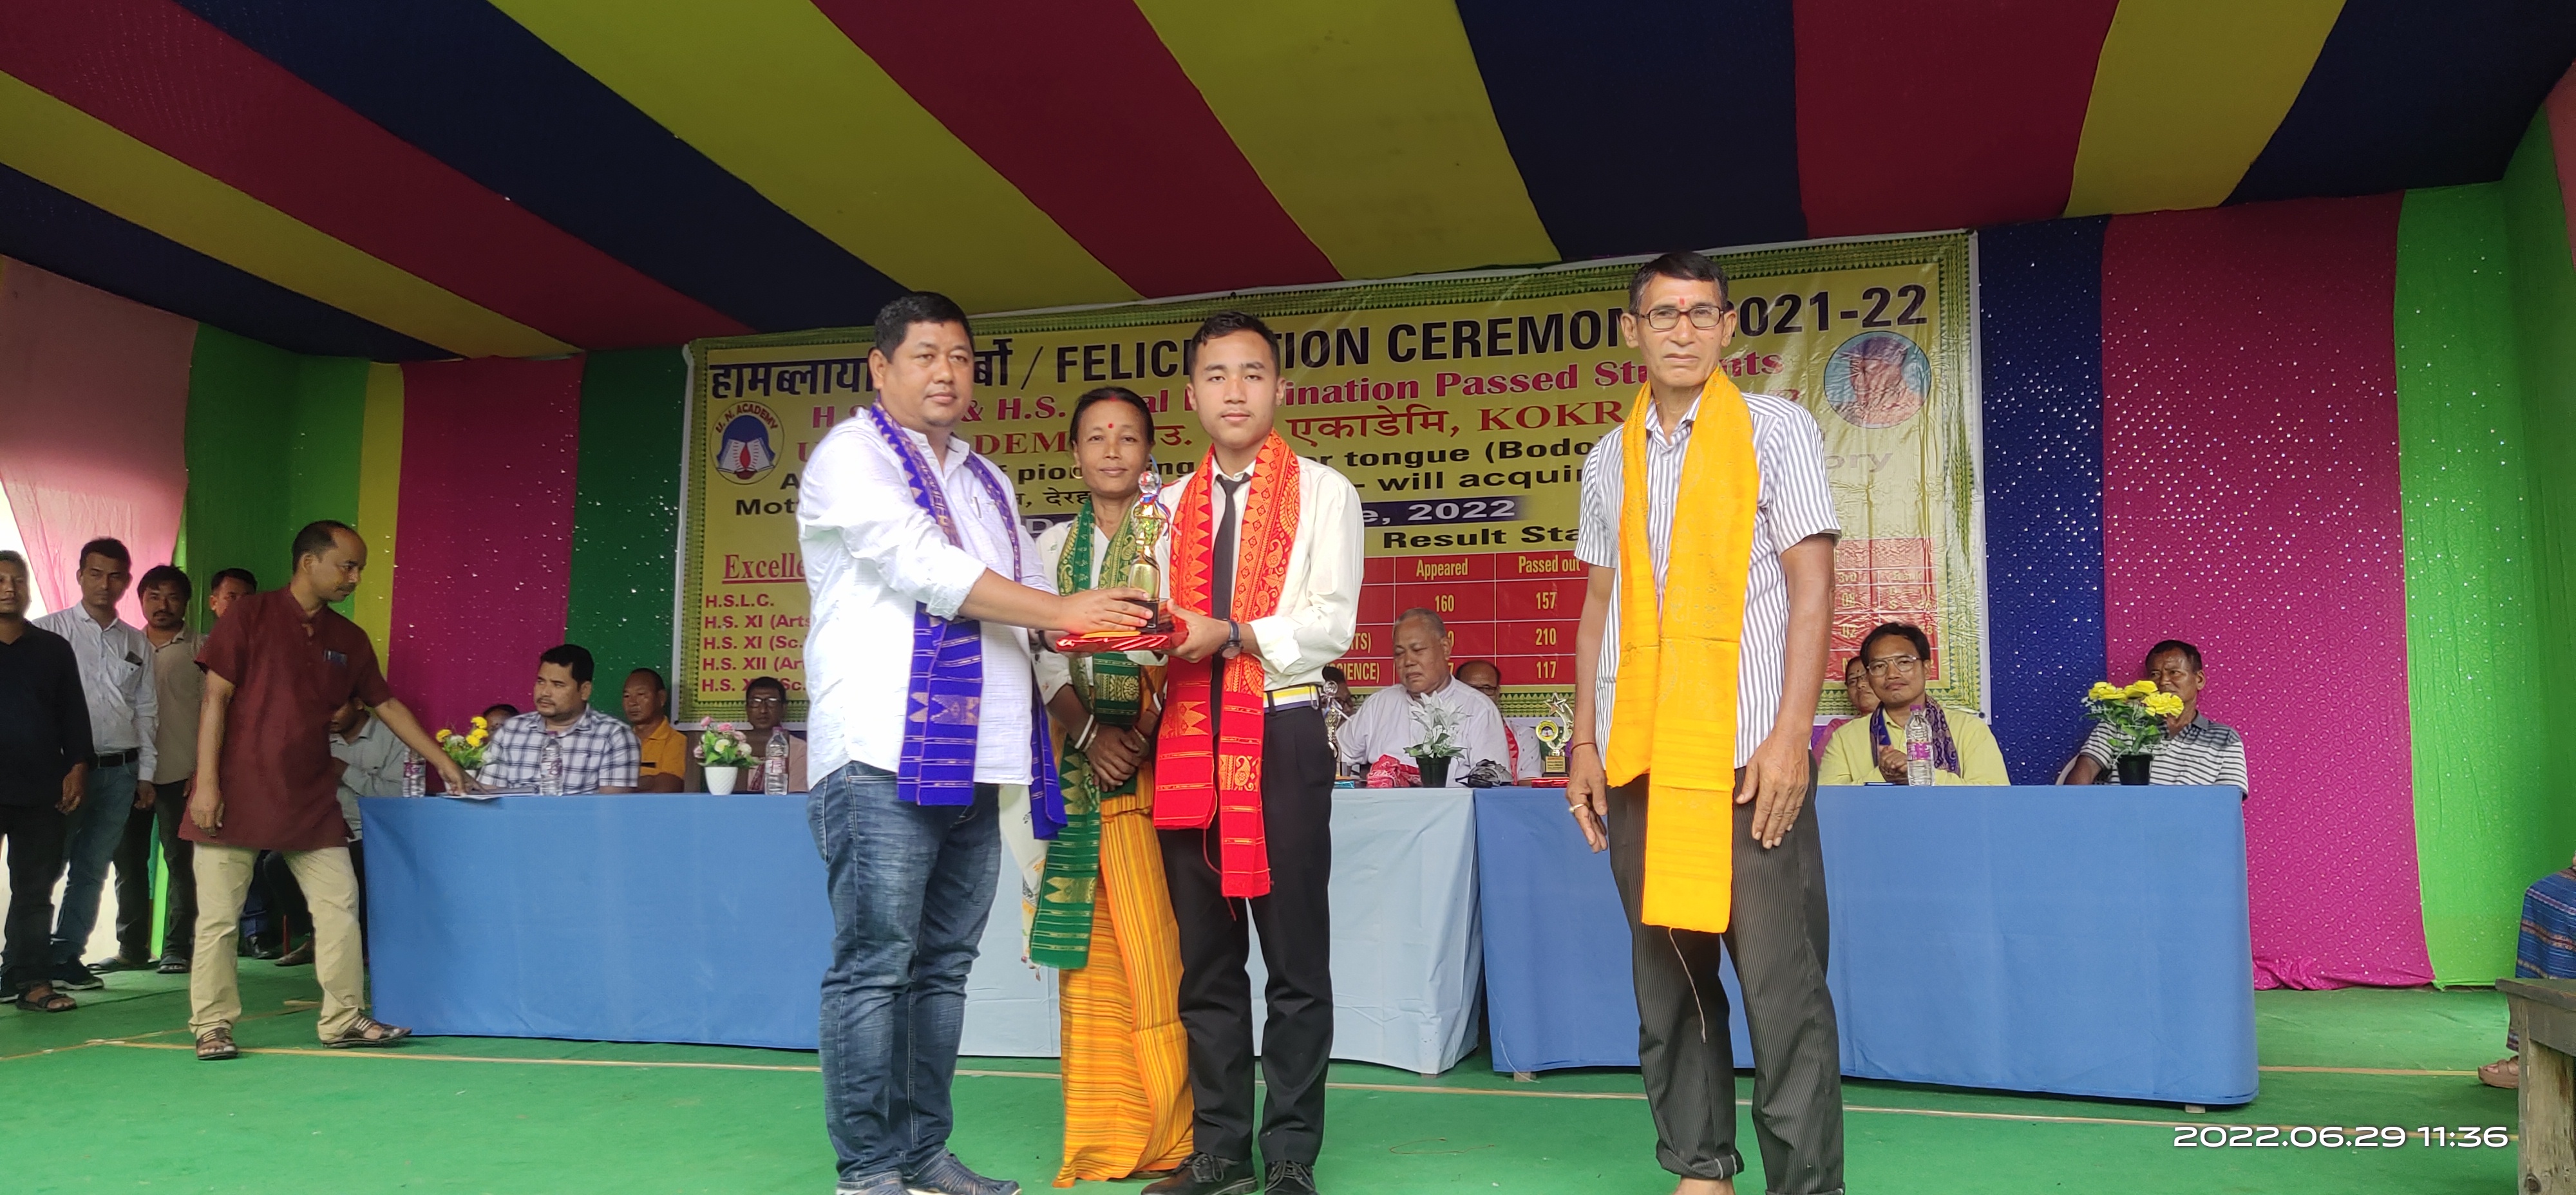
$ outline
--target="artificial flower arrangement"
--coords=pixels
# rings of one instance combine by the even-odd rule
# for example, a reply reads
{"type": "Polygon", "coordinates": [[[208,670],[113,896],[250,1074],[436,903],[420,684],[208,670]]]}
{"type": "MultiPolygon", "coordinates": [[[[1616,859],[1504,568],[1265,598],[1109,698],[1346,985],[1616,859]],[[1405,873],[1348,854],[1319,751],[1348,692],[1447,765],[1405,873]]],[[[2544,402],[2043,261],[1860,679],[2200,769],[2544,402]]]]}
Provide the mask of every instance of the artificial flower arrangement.
{"type": "Polygon", "coordinates": [[[747,737],[729,723],[716,723],[711,726],[702,719],[699,729],[701,733],[695,752],[702,765],[709,767],[731,767],[740,768],[754,766],[753,756],[747,737]]]}
{"type": "Polygon", "coordinates": [[[479,715],[471,719],[468,730],[462,735],[447,728],[436,732],[435,739],[451,760],[469,774],[483,767],[491,731],[488,721],[479,715]]]}
{"type": "Polygon", "coordinates": [[[1417,709],[1417,716],[1424,726],[1424,734],[1420,743],[1409,752],[1415,759],[1447,759],[1463,755],[1463,747],[1457,740],[1460,718],[1456,710],[1423,705],[1417,709]]]}
{"type": "Polygon", "coordinates": [[[2103,723],[2109,729],[2113,756],[2151,754],[2167,734],[2167,720],[2184,712],[2182,698],[2162,691],[2154,681],[2140,680],[2124,688],[2104,682],[2095,682],[2084,699],[2087,716],[2103,723]]]}

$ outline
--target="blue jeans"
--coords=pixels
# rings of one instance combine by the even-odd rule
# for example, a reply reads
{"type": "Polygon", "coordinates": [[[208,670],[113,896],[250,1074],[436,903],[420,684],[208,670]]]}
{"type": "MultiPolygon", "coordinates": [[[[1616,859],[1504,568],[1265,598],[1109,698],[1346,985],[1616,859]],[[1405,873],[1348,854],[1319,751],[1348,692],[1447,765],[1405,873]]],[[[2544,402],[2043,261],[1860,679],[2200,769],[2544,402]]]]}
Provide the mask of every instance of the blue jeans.
{"type": "Polygon", "coordinates": [[[69,879],[52,938],[52,961],[57,969],[79,961],[94,928],[109,868],[136,796],[138,764],[131,760],[115,768],[91,768],[82,804],[67,819],[64,855],[69,867],[69,879]]]}
{"type": "Polygon", "coordinates": [[[825,778],[809,796],[809,820],[823,861],[835,924],[834,957],[821,985],[820,1047],[827,1123],[844,1188],[890,1173],[910,1175],[944,1156],[954,1117],[950,1096],[964,1011],[966,982],[995,898],[1000,848],[996,788],[978,784],[970,806],[915,806],[898,799],[896,775],[852,761],[825,778]]]}

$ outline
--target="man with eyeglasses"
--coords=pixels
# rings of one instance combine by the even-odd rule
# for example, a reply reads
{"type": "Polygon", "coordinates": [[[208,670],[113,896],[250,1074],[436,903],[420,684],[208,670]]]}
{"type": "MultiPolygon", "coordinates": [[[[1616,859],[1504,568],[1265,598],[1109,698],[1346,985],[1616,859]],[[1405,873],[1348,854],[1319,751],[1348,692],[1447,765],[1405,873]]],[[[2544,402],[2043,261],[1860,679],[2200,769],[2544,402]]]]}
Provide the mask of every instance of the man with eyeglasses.
{"type": "Polygon", "coordinates": [[[1879,625],[1866,635],[1857,657],[1880,704],[1870,715],[1845,722],[1826,743],[1819,781],[1822,785],[1907,784],[1911,718],[1918,709],[1925,713],[1930,732],[1935,785],[2005,786],[2011,782],[1998,743],[1983,722],[1968,714],[1954,714],[1931,700],[1926,689],[1933,669],[1929,636],[1914,624],[1889,622],[1879,625]]]}
{"type": "Polygon", "coordinates": [[[786,736],[788,761],[786,792],[807,792],[806,742],[781,726],[787,707],[787,690],[778,678],[763,676],[748,682],[745,688],[746,717],[750,727],[746,735],[754,760],[765,760],[772,735],[786,736]]]}
{"type": "MultiPolygon", "coordinates": [[[[2202,655],[2193,643],[2168,639],[2153,645],[2141,669],[2141,678],[2155,682],[2162,691],[2182,698],[2183,712],[2167,720],[2167,737],[2154,752],[2149,784],[2234,786],[2243,797],[2250,791],[2243,740],[2235,729],[2208,717],[2198,709],[2198,700],[2207,682],[2202,655]]],[[[2079,785],[2116,782],[2116,765],[2108,725],[2096,724],[2063,783],[2079,785]]]]}
{"type": "Polygon", "coordinates": [[[1722,270],[1700,253],[1670,253],[1636,272],[1620,327],[1649,372],[1625,423],[1604,435],[1585,459],[1576,554],[1590,567],[1576,642],[1575,741],[1569,745],[1569,811],[1595,851],[1606,849],[1630,926],[1641,1068],[1657,1136],[1657,1162],[1680,1178],[1676,1195],[1730,1195],[1745,1162],[1736,1147],[1736,1084],[1720,970],[1723,955],[1741,976],[1756,1067],[1751,1112],[1772,1193],[1826,1195],[1844,1188],[1839,1033],[1825,978],[1828,921],[1821,849],[1813,816],[1802,816],[1812,779],[1810,729],[1828,663],[1836,516],[1816,421],[1795,400],[1741,392],[1720,366],[1737,324],[1722,270]]]}

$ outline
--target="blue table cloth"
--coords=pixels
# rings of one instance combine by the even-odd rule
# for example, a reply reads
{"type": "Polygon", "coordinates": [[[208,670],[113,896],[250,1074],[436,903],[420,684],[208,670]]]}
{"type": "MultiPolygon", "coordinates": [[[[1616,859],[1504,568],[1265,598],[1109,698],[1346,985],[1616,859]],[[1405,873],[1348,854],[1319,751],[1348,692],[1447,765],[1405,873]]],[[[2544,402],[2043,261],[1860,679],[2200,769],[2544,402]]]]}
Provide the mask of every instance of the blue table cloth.
{"type": "MultiPolygon", "coordinates": [[[[506,796],[488,800],[370,798],[360,801],[366,829],[371,966],[377,1016],[426,1034],[703,1043],[814,1049],[832,924],[802,795],[633,794],[613,796],[506,796]]],[[[1465,790],[1337,792],[1333,872],[1336,1057],[1429,1072],[1445,1070],[1474,1045],[1481,1012],[1473,806],[1465,790]]],[[[962,1048],[967,1055],[1050,1056],[1060,1051],[1054,974],[1021,962],[1018,876],[1006,865],[997,876],[993,909],[969,985],[962,1048]]],[[[1256,950],[1252,983],[1263,982],[1256,950]]]]}
{"type": "MultiPolygon", "coordinates": [[[[2242,814],[2234,788],[1942,788],[1930,793],[1876,786],[1821,789],[1816,798],[1832,922],[1828,980],[1838,1009],[1844,1073],[1858,1077],[2180,1103],[2239,1104],[2255,1097],[2257,1078],[2242,814]]],[[[1589,854],[1559,792],[1504,789],[1478,795],[1478,824],[1489,1019],[1498,1070],[1636,1065],[1636,1028],[1625,925],[1605,857],[1589,854]]],[[[1739,1066],[1752,1063],[1730,975],[1730,1022],[1739,1066]]]]}

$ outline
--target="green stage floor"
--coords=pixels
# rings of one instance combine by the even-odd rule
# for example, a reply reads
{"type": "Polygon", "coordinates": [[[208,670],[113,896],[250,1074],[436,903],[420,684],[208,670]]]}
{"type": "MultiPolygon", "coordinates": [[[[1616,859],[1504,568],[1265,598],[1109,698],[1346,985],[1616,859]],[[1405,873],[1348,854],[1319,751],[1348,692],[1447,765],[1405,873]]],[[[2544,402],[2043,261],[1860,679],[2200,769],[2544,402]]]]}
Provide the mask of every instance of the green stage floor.
{"type": "MultiPolygon", "coordinates": [[[[0,1013],[0,1086],[14,1110],[0,1126],[0,1180],[14,1191],[339,1193],[408,1190],[519,1193],[829,1192],[834,1177],[812,1054],[764,1050],[468,1038],[422,1039],[399,1051],[325,1052],[315,1045],[312,973],[244,962],[243,1060],[199,1065],[186,1051],[184,977],[116,974],[74,1014],[0,1013]]],[[[2349,991],[2259,996],[2263,1096],[2250,1106],[2191,1115],[2176,1107],[1853,1082],[1847,1085],[1849,1187],[1858,1192],[2495,1192],[2513,1189],[2511,1148],[2175,1148],[2175,1125],[2514,1125],[2514,1094],[2479,1086],[2473,1068],[2502,1054],[2504,1007],[2492,991],[2349,991]]],[[[1628,1071],[1554,1072],[1526,1084],[1492,1074],[1479,1054],[1438,1080],[1366,1065],[1335,1064],[1320,1179],[1326,1192],[1667,1192],[1636,1074],[1628,1071]]],[[[967,1059],[958,1086],[957,1151],[979,1169],[1043,1190],[1057,1166],[1060,1120],[1053,1060],[967,1059]]],[[[1755,1168],[1743,1190],[1761,1190],[1749,1116],[1739,1137],[1755,1168]]]]}

